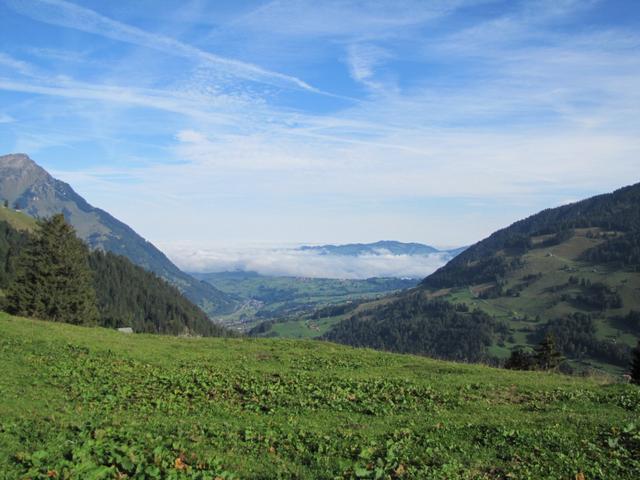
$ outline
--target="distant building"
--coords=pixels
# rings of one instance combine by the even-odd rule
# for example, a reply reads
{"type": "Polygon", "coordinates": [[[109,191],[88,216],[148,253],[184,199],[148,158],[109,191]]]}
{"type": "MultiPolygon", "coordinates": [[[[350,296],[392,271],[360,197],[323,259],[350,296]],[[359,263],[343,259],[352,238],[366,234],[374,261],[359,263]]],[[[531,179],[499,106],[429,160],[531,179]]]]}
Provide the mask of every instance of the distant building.
{"type": "Polygon", "coordinates": [[[130,327],[121,327],[123,328],[118,328],[117,330],[122,333],[130,334],[134,333],[133,329],[130,327]]]}

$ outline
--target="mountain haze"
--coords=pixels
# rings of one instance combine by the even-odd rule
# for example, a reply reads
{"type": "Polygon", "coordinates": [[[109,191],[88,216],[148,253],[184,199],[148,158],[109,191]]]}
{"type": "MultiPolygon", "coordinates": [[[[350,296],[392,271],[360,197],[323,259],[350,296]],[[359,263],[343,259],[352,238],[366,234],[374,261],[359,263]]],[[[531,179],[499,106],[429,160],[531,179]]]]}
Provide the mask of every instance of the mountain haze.
{"type": "Polygon", "coordinates": [[[66,183],[54,178],[25,154],[11,154],[0,156],[0,198],[8,200],[9,204],[33,217],[40,218],[49,217],[57,213],[63,213],[67,219],[74,227],[78,235],[92,248],[111,252],[126,257],[134,263],[156,274],[178,288],[186,296],[210,315],[228,312],[235,308],[235,301],[209,284],[197,280],[180,270],[158,249],[139,235],[132,229],[103,210],[90,205],[66,183]]]}

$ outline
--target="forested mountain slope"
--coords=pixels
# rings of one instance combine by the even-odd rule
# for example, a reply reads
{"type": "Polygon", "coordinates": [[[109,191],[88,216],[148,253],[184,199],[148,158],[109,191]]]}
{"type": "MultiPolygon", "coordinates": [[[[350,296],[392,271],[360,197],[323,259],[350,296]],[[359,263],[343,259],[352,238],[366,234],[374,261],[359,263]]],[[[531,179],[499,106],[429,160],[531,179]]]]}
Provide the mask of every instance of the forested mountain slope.
{"type": "MultiPolygon", "coordinates": [[[[206,314],[182,295],[177,289],[155,275],[131,263],[127,258],[108,252],[94,251],[89,254],[89,262],[93,275],[93,285],[96,293],[99,316],[99,325],[110,327],[132,327],[135,332],[170,334],[187,334],[212,336],[229,335],[229,331],[210,321],[206,314]]],[[[5,290],[16,275],[16,260],[27,244],[30,233],[13,229],[9,223],[0,220],[0,293],[5,290]]],[[[4,301],[0,294],[0,306],[1,308],[4,301]]]]}
{"type": "Polygon", "coordinates": [[[424,280],[421,285],[427,288],[444,288],[482,283],[488,281],[494,281],[517,266],[520,256],[536,248],[558,245],[568,240],[576,233],[576,229],[589,229],[590,237],[597,240],[580,252],[579,259],[589,263],[608,264],[613,267],[627,271],[640,271],[640,183],[609,193],[571,204],[542,211],[499,231],[470,247],[424,280]]]}
{"type": "Polygon", "coordinates": [[[102,249],[128,258],[134,263],[160,276],[179,289],[191,300],[210,314],[228,313],[236,307],[235,301],[209,284],[197,280],[178,269],[160,250],[144,239],[129,227],[106,212],[90,205],[67,184],[54,178],[27,156],[22,154],[0,156],[0,199],[8,201],[9,205],[37,218],[49,217],[57,213],[63,213],[81,238],[93,249],[102,249]]]}

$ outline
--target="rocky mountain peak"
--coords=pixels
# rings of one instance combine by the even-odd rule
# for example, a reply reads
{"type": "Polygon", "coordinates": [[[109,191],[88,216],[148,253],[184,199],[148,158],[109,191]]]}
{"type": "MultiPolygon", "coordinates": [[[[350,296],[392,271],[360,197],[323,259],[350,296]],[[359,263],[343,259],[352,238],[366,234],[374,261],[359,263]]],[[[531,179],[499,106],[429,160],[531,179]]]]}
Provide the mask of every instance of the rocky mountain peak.
{"type": "Polygon", "coordinates": [[[44,173],[47,173],[31,159],[28,155],[21,153],[4,155],[0,156],[0,171],[13,170],[22,172],[37,171],[44,173]]]}

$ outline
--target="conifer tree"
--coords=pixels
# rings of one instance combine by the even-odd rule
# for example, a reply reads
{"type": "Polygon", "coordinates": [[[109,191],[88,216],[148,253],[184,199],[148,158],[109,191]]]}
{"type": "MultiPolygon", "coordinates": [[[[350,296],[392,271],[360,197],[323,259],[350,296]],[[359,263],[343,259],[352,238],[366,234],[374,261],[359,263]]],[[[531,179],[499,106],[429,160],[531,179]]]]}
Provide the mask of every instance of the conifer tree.
{"type": "Polygon", "coordinates": [[[10,313],[43,319],[76,324],[95,324],[98,316],[92,274],[88,264],[88,250],[84,243],[76,237],[73,227],[67,224],[62,214],[57,214],[49,219],[39,221],[38,233],[32,237],[18,259],[17,274],[7,293],[7,309],[10,313]]]}
{"type": "Polygon", "coordinates": [[[536,348],[534,358],[539,369],[546,370],[555,370],[560,364],[563,358],[561,354],[556,347],[555,339],[552,334],[548,333],[536,348]]]}
{"type": "Polygon", "coordinates": [[[511,352],[510,357],[505,361],[504,368],[514,370],[530,370],[534,368],[534,359],[532,354],[528,352],[521,349],[516,349],[511,352]]]}
{"type": "Polygon", "coordinates": [[[632,353],[631,374],[631,382],[640,385],[640,339],[637,345],[635,349],[634,349],[632,353]]]}

